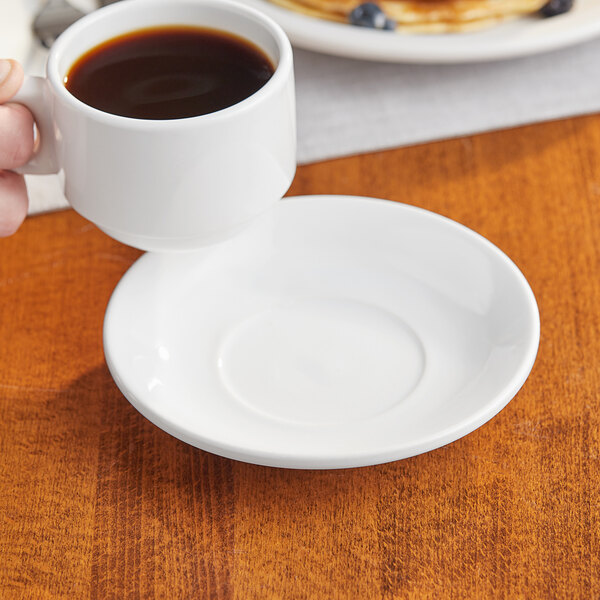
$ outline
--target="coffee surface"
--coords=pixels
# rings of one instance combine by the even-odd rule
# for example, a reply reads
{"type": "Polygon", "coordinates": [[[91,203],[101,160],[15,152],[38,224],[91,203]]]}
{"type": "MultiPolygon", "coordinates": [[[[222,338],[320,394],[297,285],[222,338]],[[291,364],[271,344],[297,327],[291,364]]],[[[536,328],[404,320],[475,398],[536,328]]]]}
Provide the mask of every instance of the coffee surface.
{"type": "Polygon", "coordinates": [[[272,76],[274,68],[268,57],[250,42],[231,34],[210,29],[182,26],[171,26],[145,29],[128,33],[105,42],[82,55],[73,65],[65,77],[64,83],[69,92],[86,104],[105,112],[123,116],[144,119],[173,119],[191,117],[218,111],[240,102],[260,89],[272,76]]]}

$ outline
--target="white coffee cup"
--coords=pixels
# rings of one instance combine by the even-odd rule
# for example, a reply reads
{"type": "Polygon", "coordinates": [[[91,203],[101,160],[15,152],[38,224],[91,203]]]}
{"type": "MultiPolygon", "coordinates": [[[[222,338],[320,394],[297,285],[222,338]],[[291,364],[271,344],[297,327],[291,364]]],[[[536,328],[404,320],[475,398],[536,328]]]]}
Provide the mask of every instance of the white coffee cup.
{"type": "Polygon", "coordinates": [[[66,197],[74,209],[115,239],[144,250],[161,251],[195,249],[232,237],[259,215],[266,212],[284,195],[294,176],[296,164],[295,104],[292,51],[289,41],[279,26],[260,12],[229,0],[125,0],[94,12],[72,25],[52,46],[44,78],[28,77],[15,100],[28,106],[35,116],[40,134],[39,150],[21,173],[54,173],[64,170],[66,197]],[[134,119],[102,112],[81,102],[64,87],[63,80],[73,63],[88,50],[118,35],[152,26],[181,24],[201,26],[233,33],[255,44],[272,60],[276,71],[261,89],[237,104],[210,114],[181,119],[163,120],[134,119]]]}

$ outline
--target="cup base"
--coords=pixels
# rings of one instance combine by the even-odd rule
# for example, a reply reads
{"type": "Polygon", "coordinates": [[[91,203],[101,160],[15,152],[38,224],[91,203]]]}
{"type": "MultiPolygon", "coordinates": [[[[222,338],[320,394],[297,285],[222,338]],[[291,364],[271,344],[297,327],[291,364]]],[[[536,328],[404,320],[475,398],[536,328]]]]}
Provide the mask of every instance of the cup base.
{"type": "Polygon", "coordinates": [[[179,238],[163,237],[154,237],[138,235],[115,230],[102,226],[98,226],[100,230],[112,238],[122,243],[144,251],[166,253],[188,252],[200,250],[231,239],[248,228],[250,221],[229,229],[209,235],[204,234],[199,236],[179,238]]]}

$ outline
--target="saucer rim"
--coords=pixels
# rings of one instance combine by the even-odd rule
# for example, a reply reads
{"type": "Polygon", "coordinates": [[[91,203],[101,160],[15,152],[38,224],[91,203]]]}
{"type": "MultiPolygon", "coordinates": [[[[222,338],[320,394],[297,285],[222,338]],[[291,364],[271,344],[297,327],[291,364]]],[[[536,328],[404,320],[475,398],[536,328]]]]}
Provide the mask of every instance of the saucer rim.
{"type": "Polygon", "coordinates": [[[528,311],[528,324],[530,332],[518,367],[507,381],[502,390],[486,401],[484,406],[453,426],[440,430],[409,444],[399,442],[387,447],[379,447],[370,452],[344,453],[304,453],[251,449],[199,434],[181,425],[170,422],[133,394],[119,373],[119,367],[112,358],[112,342],[110,328],[111,316],[128,275],[143,267],[145,262],[154,259],[155,253],[146,253],[134,262],[115,287],[106,309],[103,328],[104,353],[107,366],[119,390],[136,410],[156,426],[176,438],[197,448],[226,458],[269,467],[313,470],[353,468],[371,466],[406,459],[447,445],[471,433],[500,413],[522,388],[530,374],[537,357],[540,339],[540,313],[534,294],[528,281],[512,259],[484,236],[454,220],[426,209],[399,202],[363,196],[341,195],[304,195],[283,198],[282,203],[296,203],[336,201],[369,203],[366,206],[387,205],[397,206],[400,210],[419,213],[430,219],[441,221],[477,242],[497,256],[511,271],[528,301],[524,306],[528,311]]]}

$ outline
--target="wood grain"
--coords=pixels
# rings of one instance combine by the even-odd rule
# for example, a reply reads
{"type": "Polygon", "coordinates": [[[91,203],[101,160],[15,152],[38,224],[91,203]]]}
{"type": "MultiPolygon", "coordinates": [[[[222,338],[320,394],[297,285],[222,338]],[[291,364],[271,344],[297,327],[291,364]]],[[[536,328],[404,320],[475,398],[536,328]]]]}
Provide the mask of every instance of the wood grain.
{"type": "Polygon", "coordinates": [[[444,214],[482,233],[512,257],[531,283],[540,307],[543,331],[537,363],[523,389],[500,415],[472,434],[444,448],[410,459],[376,467],[325,472],[270,469],[227,460],[189,447],[155,428],[132,408],[113,384],[103,360],[101,330],[105,307],[115,284],[140,253],[111,240],[71,211],[30,218],[16,236],[0,241],[0,598],[215,598],[220,599],[389,598],[599,598],[600,590],[600,116],[591,116],[300,167],[290,194],[337,193],[376,196],[410,203],[444,214]]]}

